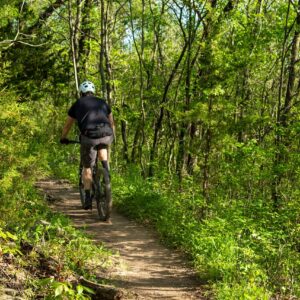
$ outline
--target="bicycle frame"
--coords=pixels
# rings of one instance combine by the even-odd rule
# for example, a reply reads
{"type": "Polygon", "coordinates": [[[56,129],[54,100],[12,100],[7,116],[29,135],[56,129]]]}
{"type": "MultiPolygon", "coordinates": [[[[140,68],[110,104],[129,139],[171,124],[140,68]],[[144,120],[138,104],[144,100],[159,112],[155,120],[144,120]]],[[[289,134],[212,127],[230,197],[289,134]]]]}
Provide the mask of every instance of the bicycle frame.
{"type": "MultiPolygon", "coordinates": [[[[92,169],[92,189],[91,193],[92,199],[95,198],[98,214],[101,221],[106,221],[110,219],[110,215],[112,210],[112,200],[110,180],[109,174],[107,170],[103,168],[98,168],[98,152],[95,163],[92,169]]],[[[85,207],[85,193],[83,184],[82,175],[83,166],[80,161],[79,172],[79,187],[81,203],[83,208],[85,207]]],[[[68,140],[68,144],[80,144],[80,142],[75,140],[68,140]]]]}

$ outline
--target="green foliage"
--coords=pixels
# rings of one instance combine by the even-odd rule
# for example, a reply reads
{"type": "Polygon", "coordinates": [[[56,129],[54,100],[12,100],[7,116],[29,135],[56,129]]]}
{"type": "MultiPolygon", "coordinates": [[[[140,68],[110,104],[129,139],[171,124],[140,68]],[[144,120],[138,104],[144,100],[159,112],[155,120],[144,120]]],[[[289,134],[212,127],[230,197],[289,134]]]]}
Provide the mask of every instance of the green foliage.
{"type": "Polygon", "coordinates": [[[52,163],[58,152],[52,131],[44,131],[48,123],[55,124],[51,119],[53,115],[51,107],[45,107],[36,102],[20,103],[17,96],[11,92],[0,94],[0,100],[2,108],[0,115],[1,162],[0,171],[0,257],[9,254],[18,259],[18,264],[27,268],[36,268],[38,275],[39,258],[42,254],[45,259],[55,258],[60,265],[53,278],[45,279],[47,285],[43,288],[37,284],[33,273],[28,279],[27,288],[31,289],[33,293],[43,293],[47,299],[90,299],[91,290],[80,285],[73,287],[70,282],[69,277],[74,278],[75,274],[84,276],[90,279],[94,279],[93,267],[104,270],[111,264],[110,257],[111,253],[101,246],[97,246],[83,233],[75,229],[66,217],[52,212],[43,198],[34,185],[35,181],[50,174],[57,166],[52,163]],[[23,249],[24,243],[32,246],[32,251],[28,254],[23,249]],[[49,151],[51,147],[57,151],[49,151]]]}
{"type": "Polygon", "coordinates": [[[1,255],[10,254],[14,255],[17,254],[22,254],[15,242],[18,240],[17,236],[13,234],[8,231],[4,231],[0,226],[0,243],[1,241],[0,248],[0,257],[1,255]]]}
{"type": "Polygon", "coordinates": [[[9,23],[11,21],[17,17],[18,15],[18,9],[12,5],[10,5],[17,1],[10,1],[9,0],[10,4],[7,3],[3,5],[1,5],[0,22],[0,28],[7,26],[9,23]]]}
{"type": "MultiPolygon", "coordinates": [[[[108,87],[101,87],[99,74],[104,75],[106,83],[110,83],[114,116],[117,121],[117,140],[112,152],[114,189],[116,203],[123,212],[143,222],[153,224],[169,244],[179,247],[190,255],[201,277],[212,284],[217,299],[258,299],[299,297],[299,178],[299,54],[292,60],[292,51],[297,43],[299,5],[294,1],[214,1],[189,3],[185,1],[168,1],[148,2],[137,0],[124,3],[110,1],[105,4],[106,13],[102,17],[97,1],[82,1],[80,14],[75,0],[70,2],[71,10],[64,4],[55,7],[47,1],[4,1],[0,2],[0,57],[0,142],[0,220],[2,251],[11,251],[18,255],[20,238],[40,246],[47,255],[58,256],[64,246],[67,254],[62,259],[66,268],[88,276],[88,271],[82,262],[84,257],[92,258],[97,252],[83,236],[74,231],[63,217],[52,214],[45,206],[33,186],[35,178],[50,175],[67,179],[77,184],[78,146],[60,147],[57,143],[68,107],[74,101],[75,85],[71,40],[70,15],[76,32],[75,45],[80,80],[86,77],[95,82],[98,92],[108,87]],[[103,69],[99,70],[100,49],[104,51],[103,69]],[[149,166],[154,166],[154,178],[147,178],[149,166]],[[16,236],[18,240],[12,241],[7,232],[16,236]],[[128,154],[124,162],[125,145],[128,154]],[[288,90],[292,96],[288,104],[288,90]],[[81,18],[75,25],[76,15],[81,18]],[[101,33],[103,27],[109,29],[101,33]],[[49,223],[40,223],[41,219],[49,223]]],[[[52,294],[57,289],[67,297],[80,293],[68,284],[53,282],[47,285],[52,294]]],[[[105,265],[108,260],[104,253],[100,265],[105,265]]]]}
{"type": "Polygon", "coordinates": [[[115,174],[113,178],[115,198],[115,203],[122,212],[142,222],[154,225],[166,243],[180,248],[190,256],[201,278],[214,286],[217,299],[269,299],[271,295],[275,293],[299,295],[299,282],[297,278],[300,269],[299,254],[295,247],[297,243],[293,238],[296,230],[291,226],[292,218],[296,217],[297,212],[287,211],[282,211],[280,215],[274,214],[272,206],[262,200],[257,199],[247,203],[245,199],[236,200],[224,199],[219,199],[208,205],[204,199],[196,193],[192,196],[190,191],[192,182],[188,180],[181,188],[181,192],[177,193],[178,187],[174,181],[166,180],[144,182],[138,175],[137,170],[131,168],[122,178],[115,174]],[[289,221],[289,225],[281,223],[285,218],[289,221]],[[294,265],[290,265],[292,256],[294,265]]]}
{"type": "Polygon", "coordinates": [[[73,299],[80,300],[86,300],[91,299],[90,295],[95,293],[91,289],[81,285],[77,285],[75,288],[69,283],[60,282],[56,281],[52,278],[43,279],[39,281],[38,285],[47,290],[46,294],[50,294],[52,296],[48,296],[44,299],[58,299],[64,300],[68,299],[75,300],[73,299]]]}

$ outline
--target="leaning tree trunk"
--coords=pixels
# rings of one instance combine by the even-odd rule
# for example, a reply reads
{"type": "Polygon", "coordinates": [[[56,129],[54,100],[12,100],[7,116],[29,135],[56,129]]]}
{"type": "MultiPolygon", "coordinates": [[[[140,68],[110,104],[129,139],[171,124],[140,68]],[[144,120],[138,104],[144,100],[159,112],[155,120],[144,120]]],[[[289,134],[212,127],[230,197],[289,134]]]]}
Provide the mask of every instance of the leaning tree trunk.
{"type": "MultiPolygon", "coordinates": [[[[284,78],[284,56],[288,34],[288,25],[287,20],[286,22],[285,34],[282,53],[282,63],[278,104],[277,121],[277,130],[275,140],[276,153],[273,165],[273,180],[271,186],[271,193],[275,209],[280,206],[280,185],[285,173],[281,165],[288,162],[289,132],[289,121],[291,108],[293,107],[294,98],[298,93],[299,86],[296,88],[296,82],[298,69],[297,64],[299,61],[300,29],[300,0],[298,0],[296,12],[297,14],[295,25],[295,29],[291,46],[291,51],[287,77],[287,87],[283,106],[281,102],[284,78]]],[[[286,19],[288,20],[290,11],[291,0],[290,0],[286,19]]]]}
{"type": "Polygon", "coordinates": [[[154,161],[156,156],[159,137],[159,133],[161,129],[164,115],[164,105],[167,101],[167,97],[169,89],[176,74],[178,68],[184,56],[187,49],[188,44],[186,41],[179,56],[169,76],[169,78],[165,87],[164,90],[163,96],[160,105],[160,111],[159,116],[156,121],[154,127],[154,134],[153,143],[150,152],[150,160],[149,173],[149,177],[153,177],[154,173],[154,161]]]}

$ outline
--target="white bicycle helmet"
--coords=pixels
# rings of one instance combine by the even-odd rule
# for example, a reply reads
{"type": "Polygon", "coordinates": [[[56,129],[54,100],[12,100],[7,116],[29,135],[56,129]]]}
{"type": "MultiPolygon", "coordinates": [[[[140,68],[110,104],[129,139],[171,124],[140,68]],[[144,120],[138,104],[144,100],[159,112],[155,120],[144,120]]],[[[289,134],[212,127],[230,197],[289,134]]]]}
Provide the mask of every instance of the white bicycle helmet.
{"type": "Polygon", "coordinates": [[[86,81],[82,82],[79,88],[79,89],[81,93],[85,93],[90,92],[95,93],[95,85],[90,81],[86,81]]]}

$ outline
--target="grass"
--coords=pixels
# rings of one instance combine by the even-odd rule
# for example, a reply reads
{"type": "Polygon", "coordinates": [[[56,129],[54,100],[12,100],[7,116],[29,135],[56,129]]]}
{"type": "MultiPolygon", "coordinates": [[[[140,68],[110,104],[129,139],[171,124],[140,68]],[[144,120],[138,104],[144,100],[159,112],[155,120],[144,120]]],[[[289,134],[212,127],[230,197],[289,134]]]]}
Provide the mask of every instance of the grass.
{"type": "Polygon", "coordinates": [[[290,210],[282,211],[280,217],[263,199],[255,199],[245,207],[244,199],[237,199],[215,198],[208,204],[197,191],[197,187],[191,182],[184,183],[183,192],[179,190],[177,184],[167,179],[146,181],[141,178],[137,169],[134,167],[126,172],[119,171],[114,173],[113,179],[114,203],[126,215],[137,220],[154,226],[166,243],[176,247],[188,254],[196,269],[201,279],[212,287],[216,299],[224,300],[241,299],[269,299],[276,296],[280,299],[291,297],[300,297],[300,284],[298,275],[300,270],[300,255],[295,247],[298,243],[294,238],[295,228],[285,222],[291,220],[297,215],[296,211],[290,210]]]}

